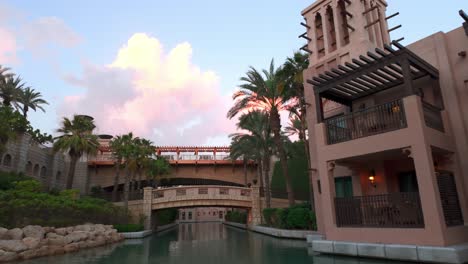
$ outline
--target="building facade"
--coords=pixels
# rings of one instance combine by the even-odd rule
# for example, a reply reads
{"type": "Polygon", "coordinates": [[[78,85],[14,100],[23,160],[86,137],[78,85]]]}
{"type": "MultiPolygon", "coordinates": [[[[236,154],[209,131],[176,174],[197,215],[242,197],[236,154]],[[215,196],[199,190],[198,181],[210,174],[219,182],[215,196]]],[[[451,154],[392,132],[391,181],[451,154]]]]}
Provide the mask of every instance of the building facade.
{"type": "Polygon", "coordinates": [[[391,41],[389,33],[399,27],[389,28],[388,21],[397,15],[386,15],[387,2],[380,0],[319,0],[303,11],[306,45],[302,48],[310,54],[310,66],[304,73],[306,99],[308,103],[307,113],[313,183],[319,231],[324,235],[326,240],[384,244],[400,244],[444,247],[468,242],[468,164],[465,160],[468,155],[468,93],[468,59],[466,53],[468,46],[468,34],[463,26],[446,33],[439,32],[404,47],[397,41],[391,41]]]}

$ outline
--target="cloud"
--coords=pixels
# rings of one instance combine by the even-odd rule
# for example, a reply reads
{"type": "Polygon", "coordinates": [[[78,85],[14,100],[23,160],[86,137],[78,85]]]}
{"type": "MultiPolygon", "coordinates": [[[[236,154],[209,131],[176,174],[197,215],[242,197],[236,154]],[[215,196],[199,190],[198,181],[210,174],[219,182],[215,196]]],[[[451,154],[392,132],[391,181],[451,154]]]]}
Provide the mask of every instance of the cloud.
{"type": "Polygon", "coordinates": [[[54,52],[56,47],[67,48],[73,48],[81,42],[81,37],[75,32],[59,18],[51,16],[53,17],[41,17],[33,21],[28,22],[24,25],[23,34],[26,48],[34,53],[34,55],[48,55],[54,52]]]}
{"type": "Polygon", "coordinates": [[[12,32],[5,28],[0,28],[0,65],[10,64],[14,64],[18,62],[17,55],[17,47],[16,38],[15,36],[12,32]]]}
{"type": "Polygon", "coordinates": [[[206,144],[213,142],[222,142],[221,138],[225,138],[224,144],[230,143],[226,136],[235,129],[233,122],[226,119],[225,115],[232,102],[229,95],[223,95],[220,91],[219,78],[215,72],[201,69],[192,63],[192,47],[188,42],[181,43],[166,52],[158,39],[143,33],[137,33],[130,37],[126,44],[120,48],[114,60],[110,64],[98,66],[85,65],[81,77],[69,76],[65,79],[70,83],[84,88],[83,93],[72,95],[66,98],[61,108],[60,114],[69,115],[76,113],[88,114],[95,117],[100,132],[115,134],[125,133],[132,131],[137,135],[149,138],[158,144],[197,145],[206,144]]]}

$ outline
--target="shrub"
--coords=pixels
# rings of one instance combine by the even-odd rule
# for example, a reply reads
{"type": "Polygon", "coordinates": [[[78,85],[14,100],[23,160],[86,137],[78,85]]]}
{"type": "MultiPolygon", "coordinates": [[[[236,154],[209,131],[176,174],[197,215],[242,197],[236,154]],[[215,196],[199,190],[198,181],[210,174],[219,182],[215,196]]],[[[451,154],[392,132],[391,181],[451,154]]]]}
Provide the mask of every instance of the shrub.
{"type": "Polygon", "coordinates": [[[287,228],[294,229],[305,229],[309,228],[310,224],[310,217],[309,210],[305,208],[291,208],[287,216],[286,222],[287,228]]]}
{"type": "Polygon", "coordinates": [[[169,208],[171,209],[166,209],[160,210],[156,212],[156,217],[158,226],[165,225],[173,223],[176,219],[177,215],[177,209],[173,208],[169,208]]]}
{"type": "Polygon", "coordinates": [[[248,218],[247,212],[239,211],[228,211],[225,216],[225,218],[227,221],[239,223],[244,224],[248,223],[247,222],[247,216],[248,218]]]}
{"type": "Polygon", "coordinates": [[[141,224],[117,224],[113,227],[119,232],[137,232],[142,231],[144,230],[144,226],[141,224]]]}
{"type": "Polygon", "coordinates": [[[22,174],[18,174],[10,172],[0,172],[0,191],[3,190],[7,190],[12,189],[14,188],[16,183],[19,182],[28,180],[32,180],[33,179],[22,174]]]}
{"type": "Polygon", "coordinates": [[[267,208],[263,209],[263,214],[266,225],[271,226],[272,226],[273,221],[273,217],[276,212],[276,208],[267,208]]]}
{"type": "Polygon", "coordinates": [[[314,212],[310,211],[309,214],[309,219],[312,231],[313,230],[317,230],[317,226],[316,215],[314,212]]]}
{"type": "Polygon", "coordinates": [[[41,192],[40,182],[28,180],[15,183],[14,189],[0,191],[0,226],[10,228],[31,225],[53,226],[58,227],[76,225],[85,223],[120,224],[127,223],[128,219],[128,213],[124,208],[115,206],[111,203],[104,200],[86,197],[79,199],[77,191],[73,190],[62,191],[59,195],[53,195],[45,192],[41,192]]]}

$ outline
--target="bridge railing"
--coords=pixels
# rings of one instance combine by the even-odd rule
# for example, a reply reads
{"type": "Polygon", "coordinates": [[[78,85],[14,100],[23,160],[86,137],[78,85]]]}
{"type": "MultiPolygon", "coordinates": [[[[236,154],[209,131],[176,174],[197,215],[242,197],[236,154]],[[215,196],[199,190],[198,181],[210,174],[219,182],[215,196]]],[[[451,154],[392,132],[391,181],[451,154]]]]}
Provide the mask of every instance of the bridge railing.
{"type": "Polygon", "coordinates": [[[249,188],[228,186],[182,186],[180,187],[175,187],[159,189],[153,190],[153,198],[154,202],[159,202],[202,199],[226,199],[244,201],[251,201],[251,189],[249,188]]]}

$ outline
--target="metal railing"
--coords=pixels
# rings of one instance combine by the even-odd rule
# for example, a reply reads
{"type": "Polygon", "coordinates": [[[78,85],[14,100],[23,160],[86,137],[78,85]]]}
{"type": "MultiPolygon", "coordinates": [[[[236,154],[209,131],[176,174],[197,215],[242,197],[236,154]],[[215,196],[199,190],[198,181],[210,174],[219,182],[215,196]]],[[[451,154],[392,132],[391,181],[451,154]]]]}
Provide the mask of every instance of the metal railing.
{"type": "Polygon", "coordinates": [[[403,102],[400,98],[399,100],[350,113],[345,115],[324,120],[326,126],[327,134],[327,140],[328,144],[334,144],[351,140],[365,137],[387,132],[400,129],[407,127],[406,117],[404,111],[403,102]]]}
{"type": "Polygon", "coordinates": [[[335,198],[336,221],[337,227],[367,227],[390,228],[424,228],[424,222],[419,193],[391,193],[393,194],[339,198],[335,198]]]}
{"type": "Polygon", "coordinates": [[[423,101],[422,104],[423,106],[424,118],[426,126],[437,130],[445,133],[443,121],[441,113],[441,109],[429,103],[423,101]]]}

